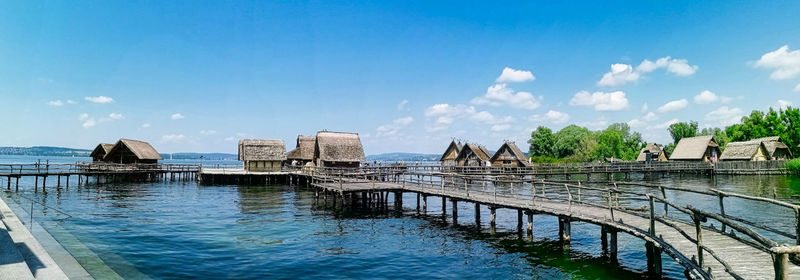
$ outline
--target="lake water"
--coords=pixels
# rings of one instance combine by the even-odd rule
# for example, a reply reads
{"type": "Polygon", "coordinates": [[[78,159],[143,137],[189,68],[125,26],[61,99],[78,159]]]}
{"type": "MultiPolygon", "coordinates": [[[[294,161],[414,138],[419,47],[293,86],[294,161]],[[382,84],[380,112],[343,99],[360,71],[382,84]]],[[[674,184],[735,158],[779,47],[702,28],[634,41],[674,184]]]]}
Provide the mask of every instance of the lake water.
{"type": "MultiPolygon", "coordinates": [[[[21,181],[20,192],[3,192],[2,197],[13,206],[23,221],[39,223],[96,278],[159,279],[183,279],[187,278],[236,279],[290,278],[295,279],[334,278],[402,279],[419,278],[522,279],[620,279],[643,278],[646,259],[642,240],[620,234],[620,265],[611,265],[600,255],[599,226],[580,223],[573,224],[571,249],[565,250],[557,240],[557,223],[555,217],[535,216],[533,242],[516,236],[516,211],[498,209],[498,233],[490,234],[488,228],[488,210],[484,208],[482,228],[474,225],[472,204],[459,204],[460,226],[442,221],[440,199],[429,199],[429,216],[416,216],[413,194],[406,194],[404,213],[336,213],[315,203],[313,190],[298,186],[277,185],[239,186],[200,186],[192,182],[168,182],[75,186],[46,194],[32,191],[33,182],[21,181]]],[[[800,193],[800,180],[794,177],[772,176],[706,178],[700,177],[652,179],[667,185],[717,189],[791,200],[800,193]]],[[[760,206],[732,201],[728,211],[753,214],[765,219],[782,219],[786,213],[777,212],[762,213],[760,206]]],[[[671,278],[682,278],[682,268],[665,258],[665,271],[671,278]]],[[[0,156],[0,162],[34,162],[36,158],[0,156]]],[[[70,158],[50,158],[51,162],[71,162],[83,160],[70,158]]],[[[717,202],[698,200],[700,204],[717,202]]]]}

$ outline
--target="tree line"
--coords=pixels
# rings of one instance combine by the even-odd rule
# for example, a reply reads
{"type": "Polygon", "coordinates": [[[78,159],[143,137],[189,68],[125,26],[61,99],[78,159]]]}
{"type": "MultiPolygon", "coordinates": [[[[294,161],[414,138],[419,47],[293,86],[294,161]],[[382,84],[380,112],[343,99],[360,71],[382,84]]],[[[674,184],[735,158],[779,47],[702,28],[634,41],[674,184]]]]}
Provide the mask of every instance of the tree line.
{"type": "MultiPolygon", "coordinates": [[[[569,125],[554,133],[550,128],[540,126],[531,132],[529,155],[534,162],[584,162],[600,160],[611,158],[629,161],[635,160],[641,149],[645,147],[647,143],[642,140],[640,133],[634,131],[625,123],[614,123],[605,129],[597,131],[592,131],[587,128],[575,125],[569,125]]],[[[754,110],[748,116],[744,116],[739,123],[722,128],[718,127],[700,128],[697,121],[679,122],[671,125],[667,128],[673,141],[664,146],[664,150],[669,156],[682,138],[706,135],[713,135],[722,150],[728,143],[734,141],[745,141],[757,138],[772,136],[780,136],[782,141],[791,149],[793,154],[800,152],[797,146],[800,142],[800,109],[789,107],[777,110],[771,108],[765,112],[754,110]]]]}

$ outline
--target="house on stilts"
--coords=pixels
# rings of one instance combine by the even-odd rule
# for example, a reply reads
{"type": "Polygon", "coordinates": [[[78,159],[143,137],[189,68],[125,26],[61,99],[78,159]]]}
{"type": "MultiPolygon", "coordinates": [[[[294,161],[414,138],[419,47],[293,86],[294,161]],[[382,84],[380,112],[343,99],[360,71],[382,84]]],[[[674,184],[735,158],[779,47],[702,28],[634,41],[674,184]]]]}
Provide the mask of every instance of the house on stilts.
{"type": "Polygon", "coordinates": [[[90,156],[93,160],[93,162],[103,162],[106,155],[114,146],[114,144],[112,144],[102,143],[97,145],[95,149],[91,152],[90,156]]]}
{"type": "Polygon", "coordinates": [[[287,165],[303,166],[313,161],[314,159],[314,149],[316,140],[316,136],[308,136],[298,135],[296,142],[296,148],[288,152],[286,161],[287,165]]]}
{"type": "Polygon", "coordinates": [[[106,154],[103,158],[103,161],[111,163],[134,164],[154,164],[163,159],[162,157],[149,143],[141,141],[128,139],[120,139],[106,154]]]}
{"type": "Polygon", "coordinates": [[[490,161],[491,157],[489,152],[485,147],[469,143],[464,144],[464,145],[456,158],[456,166],[492,166],[490,161]]]}
{"type": "Polygon", "coordinates": [[[314,148],[314,164],[318,167],[349,168],[356,168],[360,166],[361,162],[365,161],[365,157],[362,144],[359,135],[356,133],[321,131],[317,133],[314,148]]]}
{"type": "Polygon", "coordinates": [[[514,142],[506,141],[495,153],[490,160],[491,166],[500,167],[527,167],[531,166],[531,162],[529,157],[524,154],[520,149],[514,142]]]}
{"type": "Polygon", "coordinates": [[[457,142],[453,139],[450,144],[445,151],[440,159],[441,165],[444,166],[453,166],[457,165],[456,159],[461,150],[463,146],[460,142],[457,142]]]}
{"type": "Polygon", "coordinates": [[[641,149],[639,154],[636,160],[638,162],[664,162],[668,161],[668,159],[662,148],[658,144],[652,143],[648,143],[645,147],[641,149]]]}
{"type": "Polygon", "coordinates": [[[279,172],[283,163],[286,159],[285,145],[283,140],[246,139],[244,139],[239,141],[238,154],[238,159],[244,162],[244,169],[251,172],[279,172]]]}
{"type": "Polygon", "coordinates": [[[681,139],[676,146],[669,158],[670,161],[693,161],[712,162],[716,162],[721,154],[719,146],[713,137],[714,136],[697,136],[695,137],[686,137],[681,139]]]}

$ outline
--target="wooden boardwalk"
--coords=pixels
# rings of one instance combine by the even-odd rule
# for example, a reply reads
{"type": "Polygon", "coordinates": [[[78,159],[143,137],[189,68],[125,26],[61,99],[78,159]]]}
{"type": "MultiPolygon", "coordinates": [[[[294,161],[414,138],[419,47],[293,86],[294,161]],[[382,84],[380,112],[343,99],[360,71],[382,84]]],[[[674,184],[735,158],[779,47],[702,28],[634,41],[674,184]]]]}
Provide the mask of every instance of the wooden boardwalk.
{"type": "MultiPolygon", "coordinates": [[[[725,215],[724,209],[695,209],[690,206],[678,206],[687,203],[668,200],[665,189],[671,192],[684,191],[718,197],[722,206],[724,197],[750,198],[745,196],[720,192],[704,192],[631,183],[625,192],[616,186],[596,186],[567,184],[523,177],[519,178],[504,176],[481,176],[445,173],[410,171],[399,176],[383,176],[379,173],[364,172],[364,174],[319,172],[311,177],[311,185],[341,196],[343,205],[349,200],[377,197],[387,197],[392,192],[402,206],[402,192],[418,193],[417,206],[426,209],[428,196],[442,197],[454,203],[467,202],[488,207],[494,213],[497,208],[518,209],[518,229],[522,229],[523,213],[528,216],[528,230],[532,225],[532,214],[541,214],[558,216],[561,240],[570,241],[569,222],[583,222],[599,225],[602,231],[604,249],[615,246],[618,231],[646,240],[649,272],[661,275],[661,251],[684,267],[687,278],[706,279],[800,279],[800,267],[788,262],[789,253],[799,253],[798,247],[782,247],[757,232],[770,227],[738,222],[747,220],[725,215]],[[711,227],[710,220],[723,224],[723,229],[711,227]]],[[[764,198],[753,198],[778,207],[789,207],[799,214],[797,206],[764,198]]],[[[797,240],[798,234],[783,231],[779,231],[789,238],[797,240]]],[[[800,231],[795,217],[787,217],[794,228],[800,231]]],[[[616,248],[608,248],[613,258],[616,254],[616,248]]],[[[294,172],[295,176],[307,173],[294,172]]],[[[494,214],[491,221],[494,225],[494,214]]]]}

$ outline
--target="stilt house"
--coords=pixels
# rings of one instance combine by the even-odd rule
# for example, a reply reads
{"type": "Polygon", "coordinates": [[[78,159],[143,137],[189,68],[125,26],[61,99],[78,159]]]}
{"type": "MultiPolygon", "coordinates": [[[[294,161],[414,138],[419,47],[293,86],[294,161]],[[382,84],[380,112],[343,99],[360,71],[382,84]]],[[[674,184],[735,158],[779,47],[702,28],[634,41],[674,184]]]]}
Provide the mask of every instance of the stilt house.
{"type": "Polygon", "coordinates": [[[321,167],[330,167],[353,168],[359,167],[361,162],[365,161],[365,157],[362,144],[359,135],[355,133],[321,131],[316,134],[316,140],[314,150],[314,161],[316,166],[321,167]]]}
{"type": "Polygon", "coordinates": [[[463,146],[456,159],[456,166],[490,166],[490,154],[485,147],[472,144],[468,143],[463,146]]]}
{"type": "Polygon", "coordinates": [[[282,164],[286,159],[285,145],[283,140],[271,140],[249,139],[244,139],[239,141],[238,158],[239,160],[244,162],[244,166],[247,171],[256,172],[280,172],[282,164]]]}
{"type": "Polygon", "coordinates": [[[440,160],[442,166],[456,166],[456,158],[460,152],[463,146],[460,142],[457,143],[454,139],[447,148],[442,156],[440,160]]]}
{"type": "Polygon", "coordinates": [[[497,150],[490,160],[492,166],[501,167],[527,167],[531,166],[531,162],[529,158],[524,154],[514,142],[507,141],[497,150]]]}
{"type": "Polygon", "coordinates": [[[154,164],[163,159],[161,155],[147,142],[128,139],[120,139],[107,153],[102,160],[112,163],[133,164],[154,164]]]}
{"type": "Polygon", "coordinates": [[[695,161],[710,162],[718,160],[721,153],[719,146],[712,136],[698,136],[692,137],[682,138],[678,143],[669,159],[671,161],[675,160],[678,161],[695,161]]]}
{"type": "Polygon", "coordinates": [[[668,160],[662,148],[658,145],[654,143],[648,143],[645,147],[641,149],[636,161],[639,162],[665,162],[668,160]]]}
{"type": "Polygon", "coordinates": [[[302,166],[308,163],[313,161],[314,157],[314,149],[316,140],[316,136],[307,136],[299,135],[297,138],[296,148],[288,152],[286,161],[288,165],[294,163],[298,166],[302,166]]]}
{"type": "Polygon", "coordinates": [[[90,155],[91,158],[92,156],[93,162],[99,162],[104,161],[104,158],[109,151],[114,147],[114,144],[100,143],[102,144],[97,145],[90,155]]]}

